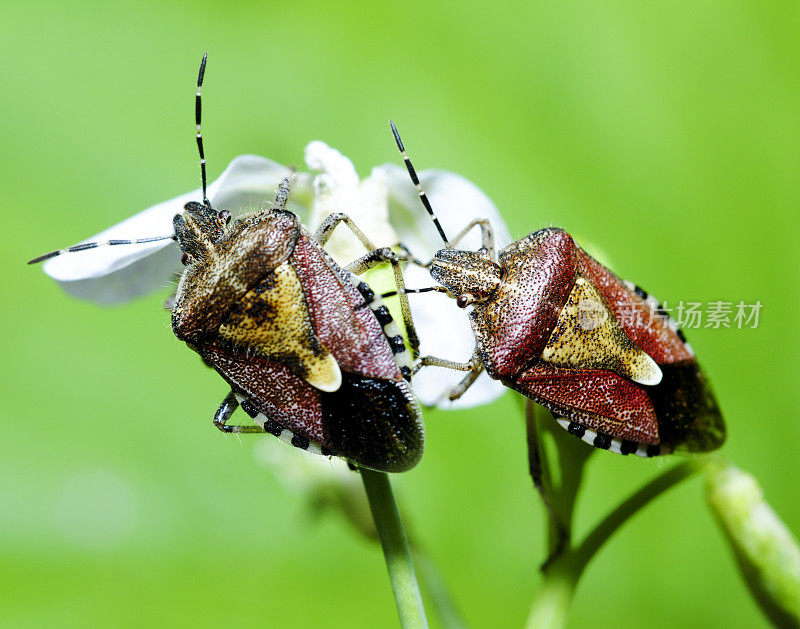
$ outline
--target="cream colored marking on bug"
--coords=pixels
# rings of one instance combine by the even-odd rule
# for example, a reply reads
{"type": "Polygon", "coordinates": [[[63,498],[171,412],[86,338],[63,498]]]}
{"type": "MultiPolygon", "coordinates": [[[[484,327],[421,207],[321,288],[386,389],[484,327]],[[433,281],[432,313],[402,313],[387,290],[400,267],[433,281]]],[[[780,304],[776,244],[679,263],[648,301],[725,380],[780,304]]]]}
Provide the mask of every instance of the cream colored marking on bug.
{"type": "Polygon", "coordinates": [[[583,369],[603,369],[613,371],[640,384],[652,386],[657,385],[662,380],[662,372],[656,363],[643,351],[635,346],[619,325],[595,288],[586,278],[578,277],[565,305],[562,309],[555,327],[542,354],[543,360],[560,367],[583,369]]]}
{"type": "Polygon", "coordinates": [[[259,355],[291,365],[301,369],[300,375],[311,385],[324,392],[334,392],[341,387],[342,377],[338,362],[315,335],[303,295],[303,287],[293,267],[287,262],[276,268],[269,279],[271,285],[255,287],[241,299],[241,310],[232,312],[228,320],[219,327],[220,336],[233,343],[251,348],[259,355]]]}

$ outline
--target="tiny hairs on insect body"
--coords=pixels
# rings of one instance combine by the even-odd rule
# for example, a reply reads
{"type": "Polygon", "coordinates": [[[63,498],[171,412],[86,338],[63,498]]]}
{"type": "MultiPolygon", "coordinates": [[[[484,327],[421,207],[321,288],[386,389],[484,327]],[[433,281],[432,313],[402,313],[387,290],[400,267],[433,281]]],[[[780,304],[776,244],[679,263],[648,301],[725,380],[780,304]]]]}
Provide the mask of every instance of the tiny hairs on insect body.
{"type": "Polygon", "coordinates": [[[173,332],[229,383],[231,389],[214,415],[213,423],[225,433],[270,433],[294,446],[315,454],[340,456],[357,465],[381,471],[398,472],[413,468],[422,457],[425,437],[422,413],[409,384],[418,343],[408,305],[399,258],[390,248],[376,248],[345,214],[330,214],[313,236],[286,207],[291,191],[291,177],[282,179],[271,207],[232,219],[230,211],[213,207],[207,195],[206,164],[201,127],[201,90],[207,60],[204,54],[198,75],[195,110],[202,180],[202,202],[190,201],[173,220],[174,234],[152,238],[83,243],[34,258],[30,263],[104,246],[134,245],[159,240],[177,240],[184,268],[174,295],[169,301],[173,332]],[[359,276],[376,265],[392,265],[411,350],[407,346],[384,302],[359,276]],[[343,269],[322,249],[336,227],[345,223],[369,252],[343,269]],[[255,421],[255,425],[230,425],[229,420],[239,405],[255,421]]]}
{"type": "Polygon", "coordinates": [[[676,451],[703,452],[719,448],[725,440],[725,425],[709,385],[682,331],[655,298],[633,283],[622,280],[582,250],[565,231],[557,228],[540,229],[496,253],[491,223],[479,219],[471,222],[450,242],[446,237],[424,192],[394,123],[389,123],[411,179],[445,246],[427,265],[430,275],[453,295],[461,308],[473,307],[468,315],[475,338],[475,350],[469,362],[460,363],[431,356],[422,357],[421,365],[436,365],[469,372],[449,393],[452,400],[462,395],[482,371],[552,411],[561,426],[590,445],[615,452],[649,457],[676,451]],[[458,250],[456,246],[474,227],[481,230],[481,248],[477,251],[458,250]]]}

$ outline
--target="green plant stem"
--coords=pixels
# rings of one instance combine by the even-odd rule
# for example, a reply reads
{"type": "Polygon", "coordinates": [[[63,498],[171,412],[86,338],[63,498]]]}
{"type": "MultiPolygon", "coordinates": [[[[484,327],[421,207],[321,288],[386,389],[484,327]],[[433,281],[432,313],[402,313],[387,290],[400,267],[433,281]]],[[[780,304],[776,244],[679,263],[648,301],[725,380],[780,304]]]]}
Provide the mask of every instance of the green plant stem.
{"type": "Polygon", "coordinates": [[[533,601],[527,623],[527,629],[549,629],[563,627],[566,621],[579,576],[578,572],[572,566],[572,553],[563,553],[543,570],[544,580],[533,601]]]}
{"type": "Polygon", "coordinates": [[[583,472],[588,459],[595,449],[587,445],[570,435],[558,425],[550,412],[529,400],[525,400],[525,411],[529,451],[529,470],[536,488],[539,492],[545,505],[548,518],[548,556],[545,566],[570,546],[572,537],[572,522],[576,498],[582,482],[583,472]]]}
{"type": "Polygon", "coordinates": [[[576,559],[576,568],[580,575],[597,552],[608,539],[634,514],[664,492],[705,467],[707,460],[700,458],[685,461],[673,467],[646,484],[620,504],[601,521],[593,529],[573,552],[576,559]]]}
{"type": "Polygon", "coordinates": [[[414,629],[427,628],[427,622],[424,608],[410,553],[407,539],[387,474],[363,468],[360,470],[376,528],[378,532],[395,598],[401,625],[404,629],[414,629]]]}
{"type": "Polygon", "coordinates": [[[543,570],[543,583],[533,602],[527,625],[528,629],[551,629],[564,626],[576,586],[586,567],[605,542],[633,515],[667,490],[704,468],[708,462],[708,458],[698,458],[683,462],[673,467],[646,484],[619,505],[600,522],[596,526],[577,547],[566,550],[554,558],[543,570]]]}

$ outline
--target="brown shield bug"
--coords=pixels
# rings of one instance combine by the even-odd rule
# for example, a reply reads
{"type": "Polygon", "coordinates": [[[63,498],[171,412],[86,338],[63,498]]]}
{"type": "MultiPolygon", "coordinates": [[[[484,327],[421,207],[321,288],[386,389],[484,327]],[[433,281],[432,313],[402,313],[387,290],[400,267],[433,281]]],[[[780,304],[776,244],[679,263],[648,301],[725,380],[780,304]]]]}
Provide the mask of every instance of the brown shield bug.
{"type": "MultiPolygon", "coordinates": [[[[229,383],[231,389],[212,420],[221,431],[229,433],[268,432],[297,447],[318,454],[340,456],[360,466],[388,472],[408,471],[421,459],[424,445],[424,427],[420,408],[410,388],[411,358],[398,328],[383,302],[358,275],[378,264],[392,264],[412,350],[417,344],[406,298],[398,256],[390,249],[376,249],[345,214],[330,214],[313,236],[302,226],[298,217],[285,209],[290,191],[290,179],[281,182],[272,208],[242,216],[230,225],[231,213],[213,208],[206,194],[206,166],[201,131],[201,90],[206,62],[205,54],[198,74],[196,101],[197,146],[200,156],[203,202],[191,202],[173,219],[174,235],[182,252],[183,271],[171,304],[173,332],[229,383]],[[370,253],[342,269],[322,248],[339,223],[349,227],[370,253]],[[258,425],[240,426],[226,423],[239,405],[258,425]]],[[[77,252],[103,245],[127,245],[152,240],[140,239],[81,244],[31,259],[32,264],[66,252],[77,252]]]]}
{"type": "Polygon", "coordinates": [[[421,365],[437,365],[470,372],[450,393],[451,400],[460,397],[482,371],[547,408],[570,433],[596,447],[619,453],[648,457],[680,450],[702,452],[720,448],[725,438],[725,426],[716,401],[684,335],[657,300],[633,283],[624,281],[583,251],[563,229],[542,228],[496,253],[490,224],[484,220],[474,220],[452,241],[448,241],[421,186],[395,126],[391,123],[394,138],[421,199],[445,245],[427,265],[432,278],[448,289],[462,308],[472,307],[469,316],[476,343],[472,358],[465,364],[428,356],[422,358],[421,365]],[[476,225],[482,232],[482,248],[477,251],[458,250],[454,246],[476,225]]]}

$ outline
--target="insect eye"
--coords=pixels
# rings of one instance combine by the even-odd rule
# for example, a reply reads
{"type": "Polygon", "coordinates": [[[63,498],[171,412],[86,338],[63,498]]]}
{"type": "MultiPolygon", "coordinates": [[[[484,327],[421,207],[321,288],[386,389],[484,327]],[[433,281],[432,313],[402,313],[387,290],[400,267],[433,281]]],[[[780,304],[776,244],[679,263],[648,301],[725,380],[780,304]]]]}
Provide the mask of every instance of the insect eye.
{"type": "Polygon", "coordinates": [[[193,259],[191,255],[188,253],[184,252],[182,256],[181,261],[184,266],[187,266],[192,263],[193,259]]]}
{"type": "Polygon", "coordinates": [[[226,210],[221,210],[218,214],[219,219],[225,223],[227,225],[230,221],[232,217],[230,212],[226,210]]]}
{"type": "Polygon", "coordinates": [[[465,308],[472,303],[473,300],[471,295],[467,294],[461,294],[456,298],[456,303],[459,308],[465,308]]]}

